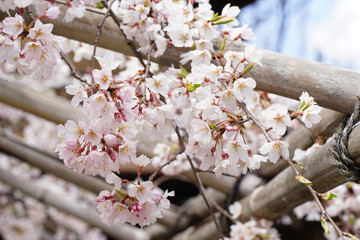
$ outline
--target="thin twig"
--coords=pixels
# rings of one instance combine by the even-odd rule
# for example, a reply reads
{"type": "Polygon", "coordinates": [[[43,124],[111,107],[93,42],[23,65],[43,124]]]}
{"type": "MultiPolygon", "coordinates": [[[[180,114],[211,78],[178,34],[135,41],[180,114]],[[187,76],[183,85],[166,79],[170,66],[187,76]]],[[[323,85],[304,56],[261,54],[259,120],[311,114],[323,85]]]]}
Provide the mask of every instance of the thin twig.
{"type": "Polygon", "coordinates": [[[88,85],[89,86],[88,82],[83,78],[82,78],[78,72],[77,68],[75,67],[67,56],[64,52],[60,50],[60,53],[59,51],[62,60],[67,64],[70,69],[72,76],[79,80],[80,81],[88,85]]]}
{"type": "Polygon", "coordinates": [[[210,198],[209,200],[214,207],[222,214],[232,221],[232,222],[236,224],[237,223],[236,219],[235,219],[223,208],[215,201],[210,198]]]}
{"type": "MultiPolygon", "coordinates": [[[[231,194],[229,195],[225,204],[223,208],[228,209],[230,205],[234,202],[238,193],[239,187],[240,184],[242,180],[244,175],[241,172],[240,174],[233,185],[231,194]]],[[[224,223],[223,227],[224,226],[226,226],[227,229],[229,229],[230,223],[229,221],[224,221],[227,220],[223,218],[221,219],[220,217],[220,221],[224,223]]]]}
{"type": "MultiPolygon", "coordinates": [[[[328,214],[320,201],[318,197],[318,193],[309,185],[305,184],[305,185],[308,189],[312,195],[314,199],[319,207],[322,213],[322,215],[326,217],[330,222],[333,226],[339,237],[343,240],[345,240],[344,236],[343,238],[343,233],[328,214]]],[[[292,162],[290,158],[286,159],[286,160],[292,169],[293,169],[297,176],[301,177],[302,176],[301,174],[295,166],[293,162],[292,162]]]]}
{"type": "Polygon", "coordinates": [[[151,60],[151,53],[155,45],[154,43],[153,43],[150,48],[148,52],[147,62],[145,70],[145,74],[144,78],[145,80],[148,76],[148,74],[151,78],[153,74],[150,72],[151,60]]]}
{"type": "MultiPolygon", "coordinates": [[[[145,64],[141,55],[137,50],[135,44],[127,38],[125,34],[121,28],[121,22],[114,12],[110,9],[109,11],[111,16],[113,20],[116,24],[126,40],[127,43],[130,47],[134,53],[136,57],[137,57],[141,64],[144,68],[144,69],[146,68],[146,64],[145,64]]],[[[109,9],[109,8],[108,4],[104,1],[101,1],[105,8],[109,9]]]]}
{"type": "Polygon", "coordinates": [[[175,161],[177,156],[185,151],[182,149],[181,149],[175,153],[169,160],[169,161],[162,165],[149,177],[149,181],[153,181],[153,180],[165,166],[169,165],[171,162],[175,161]]]}
{"type": "Polygon", "coordinates": [[[98,29],[98,31],[96,33],[96,37],[94,42],[92,58],[92,68],[94,71],[95,67],[95,59],[97,47],[98,41],[99,43],[100,35],[101,35],[103,26],[107,17],[109,17],[110,13],[109,12],[111,9],[111,7],[114,2],[114,0],[113,0],[109,3],[109,7],[106,12],[103,18],[97,27],[98,29]]]}
{"type": "Polygon", "coordinates": [[[249,110],[244,102],[239,102],[240,105],[246,114],[248,118],[250,118],[258,127],[265,137],[268,142],[270,142],[272,141],[268,133],[267,134],[267,130],[257,119],[249,110]]]}
{"type": "MultiPolygon", "coordinates": [[[[197,186],[211,214],[211,216],[216,227],[219,235],[219,239],[223,239],[223,234],[221,229],[218,223],[217,222],[215,215],[212,210],[212,208],[204,191],[204,188],[196,170],[196,169],[189,155],[186,154],[186,156],[190,164],[192,170],[195,177],[197,186]]],[[[175,131],[177,135],[180,145],[180,149],[185,151],[185,146],[183,138],[180,133],[180,131],[179,127],[175,124],[175,131]]]]}
{"type": "Polygon", "coordinates": [[[221,229],[217,222],[215,215],[212,210],[212,208],[206,195],[203,188],[204,188],[199,177],[197,173],[194,165],[189,155],[186,155],[188,160],[190,164],[195,177],[198,188],[210,212],[214,223],[217,229],[219,235],[219,239],[223,239],[223,234],[221,229]]]}
{"type": "MultiPolygon", "coordinates": [[[[194,169],[198,172],[208,173],[215,174],[215,172],[210,170],[202,170],[198,168],[196,168],[194,169]]],[[[237,179],[240,177],[226,173],[222,173],[222,175],[229,177],[232,177],[237,179]]]]}

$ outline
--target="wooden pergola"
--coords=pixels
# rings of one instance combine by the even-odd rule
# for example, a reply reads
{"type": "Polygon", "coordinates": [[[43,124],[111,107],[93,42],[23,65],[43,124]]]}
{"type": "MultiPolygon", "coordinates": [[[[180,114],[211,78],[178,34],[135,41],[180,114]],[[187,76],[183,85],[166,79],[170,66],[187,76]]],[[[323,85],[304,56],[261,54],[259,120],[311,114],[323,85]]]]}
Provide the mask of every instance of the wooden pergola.
{"type": "MultiPolygon", "coordinates": [[[[284,55],[269,51],[263,50],[263,67],[255,66],[248,75],[257,80],[257,89],[295,99],[305,90],[315,98],[318,104],[325,108],[322,113],[322,120],[309,131],[303,126],[289,133],[284,140],[288,142],[291,157],[296,148],[305,149],[312,145],[315,140],[314,134],[323,136],[327,138],[332,136],[336,128],[346,115],[353,112],[356,100],[360,93],[360,73],[355,71],[284,55]]],[[[128,225],[124,227],[114,226],[108,227],[101,223],[95,209],[78,209],[75,203],[63,201],[33,184],[0,169],[0,180],[32,197],[82,219],[92,225],[101,228],[103,232],[116,239],[161,239],[175,224],[179,232],[173,239],[217,239],[215,224],[209,218],[210,213],[201,196],[196,197],[180,208],[173,206],[166,216],[157,223],[142,230],[128,225]],[[195,227],[190,224],[193,218],[204,220],[195,227]],[[179,214],[184,214],[179,223],[177,219],[179,214]]],[[[243,207],[243,216],[246,220],[251,217],[274,220],[289,212],[295,207],[313,198],[304,185],[295,180],[295,173],[283,161],[276,164],[264,164],[257,174],[271,180],[255,189],[252,193],[239,200],[243,207]]],[[[0,101],[56,123],[63,123],[69,119],[77,120],[81,113],[80,109],[72,107],[67,100],[40,92],[31,91],[5,79],[0,79],[0,101]]],[[[14,139],[0,135],[0,151],[14,156],[56,176],[95,193],[105,189],[112,190],[111,186],[101,179],[78,174],[66,168],[56,157],[32,148],[14,139]]],[[[341,174],[331,151],[335,140],[330,140],[304,160],[304,168],[301,173],[308,179],[312,181],[314,189],[318,192],[325,192],[347,181],[346,177],[341,174]]],[[[85,16],[70,23],[66,23],[59,20],[51,21],[55,26],[52,33],[93,45],[98,30],[97,26],[104,17],[103,13],[93,10],[87,10],[85,16]]],[[[211,173],[200,173],[201,180],[206,188],[205,194],[210,195],[212,206],[223,204],[232,193],[235,179],[224,176],[216,180],[211,173]]],[[[131,56],[135,54],[115,23],[109,18],[104,25],[98,46],[131,56]]],[[[352,128],[348,143],[348,151],[355,162],[360,164],[360,126],[352,128]]],[[[163,66],[179,66],[180,55],[187,50],[170,47],[162,57],[152,60],[163,66]]],[[[153,143],[149,143],[144,136],[140,136],[139,152],[151,156],[153,143]]],[[[191,172],[184,172],[183,176],[191,181],[195,178],[191,172]]],[[[124,166],[122,172],[135,171],[132,166],[124,166]]],[[[155,170],[150,167],[144,171],[150,172],[155,170]]],[[[0,18],[5,18],[5,13],[0,18]]]]}

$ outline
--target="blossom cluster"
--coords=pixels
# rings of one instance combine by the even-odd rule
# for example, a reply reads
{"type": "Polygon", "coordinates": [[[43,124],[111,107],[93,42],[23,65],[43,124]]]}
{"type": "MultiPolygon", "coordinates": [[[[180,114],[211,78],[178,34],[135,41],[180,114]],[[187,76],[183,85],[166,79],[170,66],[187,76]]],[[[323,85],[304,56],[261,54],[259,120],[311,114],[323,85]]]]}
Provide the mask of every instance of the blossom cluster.
{"type": "Polygon", "coordinates": [[[147,181],[134,183],[129,182],[127,191],[122,191],[122,181],[119,177],[112,173],[105,179],[110,183],[116,184],[112,193],[106,190],[101,192],[97,200],[99,203],[97,207],[101,213],[100,217],[104,223],[110,226],[114,223],[123,224],[126,222],[136,225],[137,224],[142,227],[150,224],[156,222],[157,218],[162,218],[164,214],[164,211],[170,208],[170,202],[166,197],[174,196],[174,192],[165,191],[164,193],[154,191],[153,184],[151,181],[147,181]]]}
{"type": "MultiPolygon", "coordinates": [[[[275,240],[281,240],[278,231],[274,228],[272,228],[273,222],[261,218],[258,222],[252,219],[243,223],[237,220],[235,224],[230,226],[230,238],[226,238],[224,239],[231,240],[243,239],[250,240],[264,239],[275,240]]],[[[237,219],[240,215],[241,217],[242,207],[239,202],[235,202],[235,203],[229,206],[229,211],[234,219],[237,219]]]]}
{"type": "MultiPolygon", "coordinates": [[[[91,175],[100,175],[114,185],[113,192],[102,191],[97,199],[101,219],[107,224],[128,222],[134,225],[144,226],[152,223],[163,216],[165,210],[171,208],[168,199],[174,192],[159,193],[151,181],[142,181],[140,177],[142,168],[150,163],[158,167],[167,166],[162,169],[165,174],[174,175],[191,168],[189,162],[193,161],[200,171],[213,171],[218,178],[224,173],[234,175],[258,169],[261,163],[268,161],[275,163],[281,158],[289,159],[288,144],[281,138],[298,115],[308,128],[318,122],[320,108],[307,93],[303,93],[299,109],[290,112],[286,105],[272,102],[265,93],[255,91],[256,80],[247,75],[255,65],[261,65],[261,54],[251,42],[254,38],[252,31],[247,25],[240,26],[236,18],[240,11],[238,7],[226,5],[220,14],[213,11],[208,1],[172,1],[124,0],[111,8],[122,19],[121,28],[128,39],[140,46],[136,51],[158,58],[171,48],[185,48],[186,52],[181,55],[180,68],[171,67],[163,71],[151,72],[149,61],[145,68],[139,66],[130,78],[117,73],[122,62],[111,51],[102,56],[94,56],[100,68],[90,70],[90,80],[74,79],[72,84],[66,86],[66,92],[73,96],[71,103],[75,106],[82,105],[83,117],[76,122],[70,120],[58,127],[58,135],[61,141],[55,149],[66,166],[76,171],[91,175]],[[146,134],[150,138],[158,136],[169,141],[159,142],[154,152],[154,159],[137,155],[138,133],[146,134]],[[134,181],[120,178],[115,174],[120,174],[122,165],[129,163],[136,165],[139,177],[134,181]],[[232,51],[231,45],[245,44],[244,51],[232,51]],[[212,44],[215,39],[219,41],[218,49],[212,44]]],[[[16,66],[20,74],[39,74],[41,79],[48,78],[60,52],[59,44],[62,40],[51,33],[53,25],[40,23],[42,18],[55,18],[59,12],[58,8],[46,3],[46,11],[28,25],[23,22],[24,6],[19,6],[21,14],[5,18],[1,26],[0,51],[3,47],[6,57],[0,59],[16,66]]],[[[84,6],[77,1],[69,2],[68,11],[84,6]]],[[[235,225],[234,232],[241,232],[244,225],[235,225]]],[[[80,10],[75,10],[78,18],[82,15],[80,10]]],[[[244,229],[252,228],[253,223],[249,223],[244,229]]],[[[97,1],[87,1],[88,5],[97,1]]]]}
{"type": "MultiPolygon", "coordinates": [[[[58,7],[54,6],[47,9],[29,24],[26,24],[23,15],[17,14],[13,17],[10,16],[5,18],[0,25],[0,50],[2,53],[0,57],[0,63],[6,62],[15,66],[20,74],[30,75],[33,74],[35,78],[42,79],[48,79],[52,73],[52,69],[56,64],[60,49],[59,44],[61,44],[62,38],[52,35],[53,24],[43,24],[40,19],[46,18],[53,19],[57,17],[60,11],[58,7]]],[[[22,9],[30,4],[32,1],[15,1],[15,6],[16,6],[22,9]]]]}

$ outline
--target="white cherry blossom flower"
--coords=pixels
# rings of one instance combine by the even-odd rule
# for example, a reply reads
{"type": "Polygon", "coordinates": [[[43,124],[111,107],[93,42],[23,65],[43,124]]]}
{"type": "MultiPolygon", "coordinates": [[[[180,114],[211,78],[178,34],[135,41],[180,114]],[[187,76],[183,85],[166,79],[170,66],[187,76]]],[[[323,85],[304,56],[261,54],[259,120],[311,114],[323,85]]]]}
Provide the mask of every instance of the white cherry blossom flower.
{"type": "Polygon", "coordinates": [[[58,6],[50,6],[52,7],[48,8],[45,14],[45,16],[46,18],[53,19],[57,18],[58,14],[59,16],[60,10],[58,6]]]}
{"type": "Polygon", "coordinates": [[[244,52],[246,60],[249,62],[252,62],[257,64],[261,66],[263,66],[262,65],[261,61],[260,61],[262,57],[262,53],[257,49],[256,48],[255,44],[251,44],[253,45],[247,45],[245,48],[245,52],[244,52]]]}
{"type": "Polygon", "coordinates": [[[39,20],[36,20],[35,23],[34,27],[29,30],[28,38],[35,39],[41,41],[47,42],[52,40],[53,38],[53,36],[51,32],[53,29],[53,24],[41,24],[43,23],[39,20]]]}
{"type": "Polygon", "coordinates": [[[242,204],[241,206],[240,202],[235,202],[229,206],[229,211],[233,218],[236,219],[241,215],[242,211],[242,204]]]}
{"type": "Polygon", "coordinates": [[[92,71],[94,79],[95,82],[99,84],[101,90],[107,90],[112,82],[113,82],[112,74],[111,69],[107,68],[102,68],[101,70],[95,69],[92,71]]]}
{"type": "Polygon", "coordinates": [[[191,123],[192,128],[191,131],[191,136],[190,136],[192,140],[204,143],[205,144],[209,144],[211,140],[211,132],[209,127],[207,123],[199,119],[193,119],[191,123]]]}
{"type": "Polygon", "coordinates": [[[189,29],[189,26],[185,24],[185,25],[176,24],[167,29],[169,35],[171,39],[174,46],[179,47],[191,47],[193,44],[193,36],[196,34],[197,30],[195,29],[189,29]]]}
{"type": "Polygon", "coordinates": [[[236,163],[240,160],[243,162],[247,162],[248,158],[249,158],[248,151],[250,148],[249,146],[245,144],[242,140],[238,140],[234,141],[230,141],[227,149],[224,149],[224,152],[228,154],[229,156],[228,158],[230,162],[236,163]]]}
{"type": "Polygon", "coordinates": [[[160,95],[167,96],[169,89],[168,83],[169,81],[165,74],[159,74],[157,75],[155,75],[150,78],[146,78],[146,85],[152,92],[162,94],[160,95]]]}
{"type": "Polygon", "coordinates": [[[146,156],[144,155],[142,155],[136,158],[133,158],[132,161],[134,163],[138,166],[144,167],[145,166],[149,164],[151,160],[146,156]]]}
{"type": "Polygon", "coordinates": [[[316,104],[314,100],[314,98],[309,96],[308,92],[303,92],[301,96],[299,97],[301,104],[299,108],[299,111],[302,111],[306,109],[311,106],[311,105],[316,104]]]}
{"type": "Polygon", "coordinates": [[[277,140],[275,141],[269,142],[264,144],[259,150],[261,154],[268,154],[268,159],[269,157],[270,162],[274,163],[278,162],[276,161],[281,157],[286,160],[287,158],[288,160],[289,156],[288,143],[284,142],[284,141],[277,140]]]}
{"type": "Polygon", "coordinates": [[[137,201],[138,199],[139,204],[141,204],[145,203],[149,199],[153,199],[154,195],[154,192],[152,191],[153,185],[154,184],[150,181],[146,181],[138,185],[131,185],[128,190],[128,195],[132,197],[136,197],[137,201]]]}
{"type": "Polygon", "coordinates": [[[224,68],[225,70],[229,72],[233,72],[234,70],[234,69],[238,72],[239,72],[243,71],[244,67],[244,65],[243,63],[245,59],[243,58],[245,57],[243,52],[229,51],[227,51],[224,56],[225,61],[226,59],[226,64],[224,68]]]}
{"type": "Polygon", "coordinates": [[[102,69],[103,68],[107,68],[111,70],[115,70],[121,63],[121,60],[115,60],[115,57],[113,52],[107,51],[105,55],[102,57],[95,56],[97,57],[95,57],[98,61],[102,69]]]}
{"type": "Polygon", "coordinates": [[[281,104],[273,104],[266,111],[265,110],[263,115],[266,116],[267,122],[266,126],[268,127],[272,127],[274,132],[279,136],[282,136],[286,131],[287,126],[291,126],[292,124],[291,119],[288,113],[288,110],[286,106],[281,104]]]}
{"type": "Polygon", "coordinates": [[[24,24],[24,19],[20,16],[22,15],[15,14],[15,17],[7,17],[3,20],[3,24],[4,26],[2,30],[2,32],[3,32],[11,36],[15,39],[19,36],[18,35],[22,33],[23,32],[24,24]]]}
{"type": "Polygon", "coordinates": [[[310,107],[306,109],[303,113],[303,115],[301,119],[304,123],[307,128],[311,128],[313,124],[316,124],[320,122],[321,118],[321,117],[319,114],[322,108],[317,105],[311,105],[310,107]]]}
{"type": "Polygon", "coordinates": [[[210,52],[207,50],[194,50],[185,53],[181,55],[182,60],[179,62],[184,65],[184,64],[190,60],[192,61],[191,64],[191,66],[206,65],[210,65],[212,57],[211,56],[210,52]]]}
{"type": "Polygon", "coordinates": [[[255,88],[256,84],[255,80],[251,78],[238,78],[234,83],[233,88],[232,90],[234,95],[238,101],[242,102],[246,99],[250,99],[254,97],[254,91],[253,89],[255,88]]]}
{"type": "Polygon", "coordinates": [[[200,19],[194,23],[195,28],[198,29],[200,36],[202,36],[209,41],[211,41],[219,36],[219,32],[216,28],[212,26],[211,22],[200,19]]]}
{"type": "Polygon", "coordinates": [[[237,164],[225,159],[226,160],[222,160],[214,169],[215,174],[217,178],[221,177],[221,176],[223,172],[234,175],[237,173],[238,169],[237,164]]]}
{"type": "Polygon", "coordinates": [[[71,104],[75,107],[79,105],[79,103],[88,98],[87,93],[84,88],[81,84],[79,80],[75,79],[73,79],[73,84],[69,85],[65,87],[67,93],[71,95],[73,95],[73,97],[71,101],[71,104]]]}

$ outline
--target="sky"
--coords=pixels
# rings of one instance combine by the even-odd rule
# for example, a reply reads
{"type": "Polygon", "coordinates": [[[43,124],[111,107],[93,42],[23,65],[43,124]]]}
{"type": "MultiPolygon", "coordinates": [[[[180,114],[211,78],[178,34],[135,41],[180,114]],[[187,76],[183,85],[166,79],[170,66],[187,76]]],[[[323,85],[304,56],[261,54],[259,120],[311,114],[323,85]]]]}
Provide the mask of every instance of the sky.
{"type": "Polygon", "coordinates": [[[255,34],[257,47],[283,53],[289,55],[319,61],[333,65],[354,69],[360,71],[360,0],[305,0],[259,0],[254,4],[241,9],[240,18],[240,22],[247,24],[252,28],[255,34]]]}

